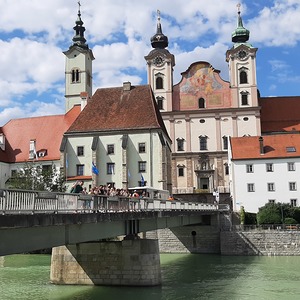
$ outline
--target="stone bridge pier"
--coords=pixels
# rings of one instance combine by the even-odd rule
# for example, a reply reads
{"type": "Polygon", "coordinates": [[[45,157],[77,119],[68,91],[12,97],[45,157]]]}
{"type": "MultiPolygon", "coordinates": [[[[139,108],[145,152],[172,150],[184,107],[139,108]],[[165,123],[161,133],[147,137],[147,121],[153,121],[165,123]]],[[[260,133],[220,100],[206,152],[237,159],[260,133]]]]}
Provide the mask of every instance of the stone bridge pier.
{"type": "Polygon", "coordinates": [[[161,274],[159,250],[158,240],[152,239],[139,239],[134,236],[129,236],[121,241],[107,241],[82,243],[57,247],[52,249],[51,269],[50,280],[53,284],[69,285],[96,285],[141,286],[153,286],[161,284],[161,274]]]}

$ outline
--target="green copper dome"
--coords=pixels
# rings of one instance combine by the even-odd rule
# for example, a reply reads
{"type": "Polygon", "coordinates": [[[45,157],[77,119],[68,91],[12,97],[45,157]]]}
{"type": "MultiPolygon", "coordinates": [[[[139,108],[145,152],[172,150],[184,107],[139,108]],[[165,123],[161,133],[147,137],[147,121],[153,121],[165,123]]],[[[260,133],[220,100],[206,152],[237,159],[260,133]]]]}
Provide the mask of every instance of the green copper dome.
{"type": "Polygon", "coordinates": [[[250,31],[245,28],[244,28],[241,16],[240,15],[240,11],[238,11],[238,25],[235,31],[233,31],[232,36],[232,42],[237,43],[245,43],[249,40],[250,32],[250,31]]]}

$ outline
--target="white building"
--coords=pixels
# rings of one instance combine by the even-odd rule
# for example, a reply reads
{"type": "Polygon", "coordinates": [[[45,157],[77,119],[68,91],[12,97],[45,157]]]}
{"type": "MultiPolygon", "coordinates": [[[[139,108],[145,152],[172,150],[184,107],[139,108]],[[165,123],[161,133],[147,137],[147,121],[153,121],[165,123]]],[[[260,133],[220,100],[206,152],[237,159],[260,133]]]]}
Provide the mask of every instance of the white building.
{"type": "Polygon", "coordinates": [[[247,212],[258,212],[258,208],[263,206],[269,202],[274,202],[287,203],[293,206],[299,206],[300,196],[300,133],[288,133],[286,134],[249,137],[230,138],[229,156],[228,160],[229,164],[231,188],[231,195],[233,203],[233,209],[238,212],[242,205],[247,212]]]}

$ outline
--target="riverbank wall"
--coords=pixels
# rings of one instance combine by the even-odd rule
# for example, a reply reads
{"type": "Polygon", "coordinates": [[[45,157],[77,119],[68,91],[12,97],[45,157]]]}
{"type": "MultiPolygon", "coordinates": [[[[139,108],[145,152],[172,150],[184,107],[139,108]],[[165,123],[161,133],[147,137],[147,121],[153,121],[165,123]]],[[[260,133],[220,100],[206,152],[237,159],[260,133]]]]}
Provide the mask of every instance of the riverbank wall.
{"type": "Polygon", "coordinates": [[[220,234],[220,253],[223,255],[250,255],[277,256],[300,256],[300,231],[263,230],[257,229],[256,230],[244,231],[243,230],[237,231],[222,231],[220,234]]]}

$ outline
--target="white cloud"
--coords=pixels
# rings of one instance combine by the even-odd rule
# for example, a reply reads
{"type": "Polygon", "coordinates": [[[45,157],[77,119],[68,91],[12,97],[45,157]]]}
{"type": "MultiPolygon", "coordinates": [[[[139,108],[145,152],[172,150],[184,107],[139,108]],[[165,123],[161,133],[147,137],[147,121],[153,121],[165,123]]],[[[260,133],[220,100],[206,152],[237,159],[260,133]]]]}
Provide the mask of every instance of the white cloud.
{"type": "MultiPolygon", "coordinates": [[[[180,73],[184,71],[195,61],[207,61],[215,68],[221,70],[221,77],[228,81],[228,70],[224,55],[231,44],[231,34],[237,24],[236,0],[187,1],[177,0],[155,0],[151,1],[131,0],[90,0],[81,2],[82,19],[86,28],[85,36],[96,58],[93,65],[94,88],[108,86],[119,86],[124,81],[130,81],[134,84],[146,83],[146,64],[144,58],[151,50],[150,39],[156,30],[156,10],[160,9],[163,32],[169,37],[169,51],[175,55],[176,65],[174,71],[174,83],[180,80],[180,73]]],[[[2,72],[0,78],[0,105],[3,109],[0,113],[0,125],[10,118],[31,115],[54,113],[64,110],[64,56],[61,51],[67,50],[72,41],[74,23],[77,17],[77,0],[0,0],[1,17],[0,22],[0,44],[1,50],[0,63],[2,72]],[[22,111],[20,106],[29,103],[29,107],[22,111]]],[[[241,7],[244,24],[251,32],[250,42],[257,47],[298,46],[300,38],[300,29],[298,22],[300,15],[300,0],[251,1],[253,0],[244,0],[241,7]]],[[[272,76],[263,76],[275,81],[289,80],[292,73],[287,73],[286,65],[293,66],[278,57],[269,61],[273,71],[272,76]],[[277,70],[283,73],[281,78],[273,75],[277,70]]],[[[258,66],[257,70],[265,70],[258,66]]]]}

